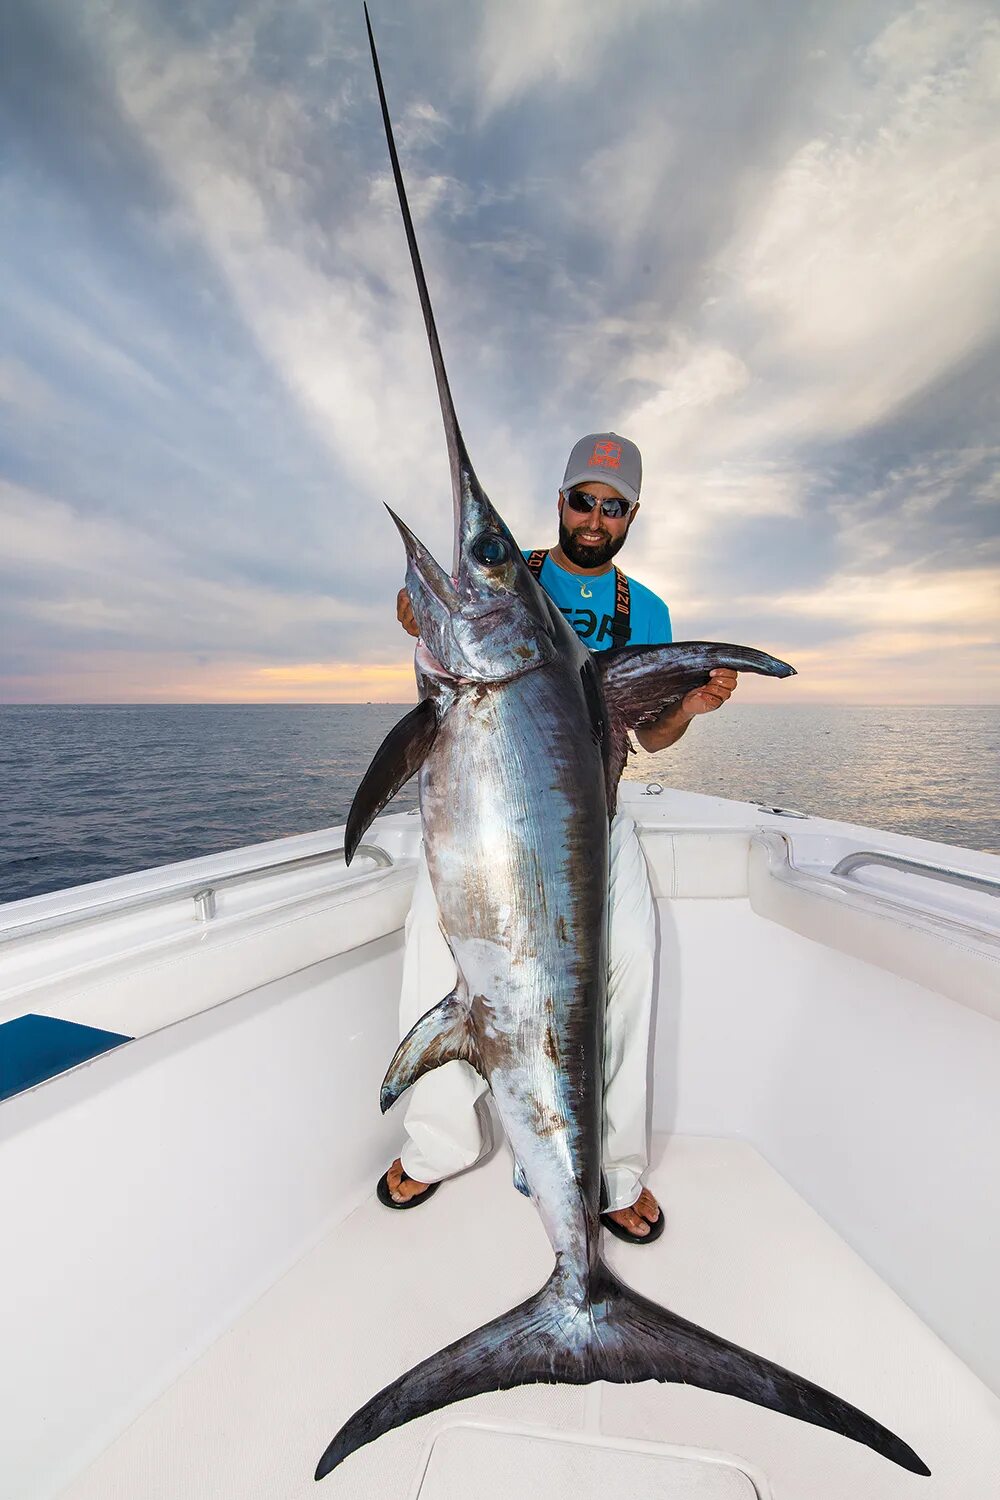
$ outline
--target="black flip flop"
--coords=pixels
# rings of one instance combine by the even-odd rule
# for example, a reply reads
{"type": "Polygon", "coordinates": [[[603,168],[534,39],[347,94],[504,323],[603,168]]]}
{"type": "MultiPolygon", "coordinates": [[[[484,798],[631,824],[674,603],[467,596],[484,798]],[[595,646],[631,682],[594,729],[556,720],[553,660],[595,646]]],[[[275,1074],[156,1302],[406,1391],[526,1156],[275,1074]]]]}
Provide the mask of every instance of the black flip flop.
{"type": "Polygon", "coordinates": [[[635,1234],[613,1219],[609,1213],[601,1213],[600,1218],[601,1224],[616,1237],[627,1243],[637,1245],[643,1245],[651,1243],[661,1236],[665,1227],[665,1216],[661,1206],[658,1219],[649,1223],[649,1232],[645,1235],[635,1234]]]}
{"type": "MultiPolygon", "coordinates": [[[[428,1185],[423,1193],[418,1194],[403,1202],[397,1202],[393,1200],[388,1184],[388,1170],[379,1181],[376,1191],[379,1202],[388,1208],[395,1210],[405,1210],[419,1206],[432,1196],[437,1190],[440,1184],[436,1183],[428,1185]]],[[[413,1181],[403,1170],[401,1181],[413,1181]]]]}

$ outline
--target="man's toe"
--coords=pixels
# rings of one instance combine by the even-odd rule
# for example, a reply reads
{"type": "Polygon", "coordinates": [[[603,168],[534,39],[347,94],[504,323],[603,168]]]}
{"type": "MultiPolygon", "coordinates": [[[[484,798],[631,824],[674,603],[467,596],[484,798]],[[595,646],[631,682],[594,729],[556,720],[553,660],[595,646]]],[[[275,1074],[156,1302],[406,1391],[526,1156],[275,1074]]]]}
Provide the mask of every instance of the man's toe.
{"type": "Polygon", "coordinates": [[[424,1193],[429,1185],[408,1180],[400,1185],[397,1201],[401,1201],[405,1202],[424,1193]]]}
{"type": "Polygon", "coordinates": [[[648,1189],[643,1190],[634,1208],[641,1214],[644,1219],[650,1223],[654,1223],[660,1218],[660,1208],[655,1198],[648,1189]]]}
{"type": "Polygon", "coordinates": [[[649,1224],[636,1212],[634,1206],[624,1210],[610,1215],[631,1234],[643,1237],[649,1233],[649,1224]]]}

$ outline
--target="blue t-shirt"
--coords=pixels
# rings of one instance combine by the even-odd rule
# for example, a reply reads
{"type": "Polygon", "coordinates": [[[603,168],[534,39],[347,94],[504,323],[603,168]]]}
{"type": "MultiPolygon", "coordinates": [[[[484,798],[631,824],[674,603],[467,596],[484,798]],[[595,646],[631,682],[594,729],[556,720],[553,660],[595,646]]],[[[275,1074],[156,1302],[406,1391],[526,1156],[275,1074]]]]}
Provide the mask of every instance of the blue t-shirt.
{"type": "MultiPolygon", "coordinates": [[[[547,555],[542,567],[539,582],[585,644],[595,652],[613,647],[612,627],[615,605],[615,574],[613,568],[604,574],[593,576],[571,573],[561,568],[547,555]]],[[[630,645],[666,644],[672,641],[670,614],[665,602],[639,582],[629,577],[631,615],[630,645]]]]}

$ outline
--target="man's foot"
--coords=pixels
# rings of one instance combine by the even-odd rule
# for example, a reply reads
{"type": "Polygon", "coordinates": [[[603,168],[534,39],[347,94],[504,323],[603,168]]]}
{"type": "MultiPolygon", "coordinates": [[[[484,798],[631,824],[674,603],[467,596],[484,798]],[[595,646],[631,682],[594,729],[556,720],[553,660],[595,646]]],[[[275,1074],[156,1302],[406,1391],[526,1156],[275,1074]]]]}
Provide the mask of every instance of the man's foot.
{"type": "Polygon", "coordinates": [[[388,1188],[393,1201],[397,1203],[407,1202],[412,1198],[422,1195],[430,1185],[411,1178],[404,1172],[401,1159],[397,1158],[391,1165],[386,1174],[388,1188]]]}
{"type": "Polygon", "coordinates": [[[398,1157],[392,1164],[378,1184],[377,1195],[380,1201],[387,1206],[401,1209],[416,1206],[419,1201],[434,1194],[439,1184],[435,1183],[429,1184],[420,1182],[409,1177],[403,1169],[401,1161],[398,1157]]]}
{"type": "Polygon", "coordinates": [[[648,1189],[643,1187],[635,1204],[625,1209],[601,1214],[601,1221],[617,1237],[632,1243],[642,1243],[657,1239],[663,1231],[664,1219],[656,1199],[648,1189]]]}

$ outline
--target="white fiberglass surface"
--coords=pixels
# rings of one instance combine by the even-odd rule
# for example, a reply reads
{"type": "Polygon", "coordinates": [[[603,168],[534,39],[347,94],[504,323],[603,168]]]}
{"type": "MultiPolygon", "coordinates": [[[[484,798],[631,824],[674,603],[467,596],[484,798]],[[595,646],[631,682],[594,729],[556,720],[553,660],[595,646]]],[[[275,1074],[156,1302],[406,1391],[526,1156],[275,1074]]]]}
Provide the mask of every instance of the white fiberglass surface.
{"type": "MultiPolygon", "coordinates": [[[[65,1480],[214,1338],[348,1203],[358,1202],[399,1127],[377,1117],[377,1085],[394,1046],[399,936],[408,878],[403,868],[374,878],[384,889],[335,911],[314,895],[280,913],[240,914],[185,955],[198,970],[183,981],[156,956],[113,955],[115,998],[155,1018],[160,992],[191,1019],[7,1104],[4,1120],[45,1114],[45,1125],[15,1129],[5,1151],[35,1232],[6,1241],[7,1288],[26,1358],[10,1369],[7,1433],[19,1451],[33,1446],[31,1473],[65,1480]],[[262,944],[284,977],[275,979],[251,944],[262,944]],[[212,1020],[192,1014],[233,995],[212,1020]],[[264,1015],[278,993],[291,1012],[264,1015]]],[[[1000,1177],[1000,1025],[984,1016],[754,914],[746,900],[745,807],[678,794],[657,824],[660,844],[675,843],[659,907],[662,962],[652,1105],[658,1130],[749,1141],[977,1374],[1000,1390],[1000,1302],[994,1285],[1000,1202],[990,1185],[1000,1177]]],[[[104,1479],[80,1496],[273,1496],[320,1493],[300,1472],[303,1422],[308,1473],[336,1425],[395,1372],[538,1288],[551,1262],[535,1213],[510,1190],[506,1159],[441,1190],[434,1208],[394,1217],[370,1202],[250,1311],[97,1466],[104,1479]],[[269,1320],[278,1307],[292,1343],[269,1320]]],[[[610,1255],[633,1282],[655,1270],[650,1294],[687,1314],[715,1255],[733,1253],[700,1321],[739,1338],[712,1298],[735,1288],[750,1299],[766,1288],[804,1285],[820,1311],[843,1266],[788,1237],[780,1200],[741,1192],[772,1180],[751,1151],[717,1146],[725,1171],[713,1182],[700,1142],[674,1143],[654,1175],[675,1211],[688,1190],[698,1211],[646,1253],[612,1245],[610,1255]],[[743,1262],[748,1243],[763,1247],[750,1270],[743,1262]]],[[[483,1398],[468,1410],[579,1433],[599,1414],[599,1430],[615,1436],[619,1399],[626,1402],[623,1432],[634,1438],[732,1448],[714,1422],[719,1400],[690,1390],[604,1387],[586,1394],[562,1387],[483,1398]]],[[[949,1458],[952,1487],[883,1488],[882,1469],[854,1471],[842,1490],[788,1487],[778,1495],[983,1495],[984,1453],[995,1463],[993,1399],[964,1371],[960,1390],[976,1421],[954,1427],[968,1459],[949,1458]]],[[[413,1433],[391,1435],[326,1482],[341,1494],[408,1494],[395,1473],[413,1433]]],[[[853,1329],[845,1375],[866,1362],[895,1390],[895,1324],[868,1345],[865,1298],[862,1315],[837,1301],[837,1323],[853,1329]]],[[[816,1349],[779,1318],[778,1346],[766,1343],[779,1303],[741,1340],[826,1383],[816,1349]]],[[[940,1390],[940,1413],[955,1423],[957,1362],[921,1328],[922,1368],[951,1371],[940,1390]]],[[[415,818],[378,831],[404,859],[413,849],[415,818]]],[[[15,1494],[45,1500],[59,1487],[42,1479],[15,1494]]],[[[930,1396],[916,1415],[933,1425],[930,1396]]]]}
{"type": "Polygon", "coordinates": [[[1000,1023],[913,983],[755,915],[745,900],[658,902],[660,966],[652,1105],[654,1129],[739,1138],[752,1142],[766,1158],[993,1389],[1000,1392],[1000,1297],[997,1293],[996,1247],[1000,1240],[1000,1199],[991,1187],[1000,1177],[1000,1023]]]}
{"type": "Polygon", "coordinates": [[[649,1495],[661,1500],[765,1500],[770,1491],[758,1486],[736,1463],[611,1440],[458,1424],[445,1429],[433,1443],[414,1500],[469,1500],[471,1475],[475,1475],[475,1500],[507,1500],[522,1489],[529,1476],[532,1490],[548,1500],[606,1500],[611,1494],[649,1495]]]}
{"type": "Polygon", "coordinates": [[[401,941],[394,933],[141,1038],[0,1104],[0,1200],[6,1211],[0,1245],[0,1347],[17,1357],[0,1357],[0,1497],[31,1500],[52,1495],[115,1437],[329,1229],[364,1199],[395,1148],[395,1128],[378,1113],[378,1088],[395,1041],[401,941]]]}
{"type": "MultiPolygon", "coordinates": [[[[470,1420],[524,1433],[524,1429],[727,1455],[765,1479],[776,1496],[829,1500],[852,1496],[890,1500],[982,1500],[1000,1469],[1000,1404],[750,1148],[738,1143],[676,1138],[656,1147],[651,1181],[666,1209],[667,1231],[655,1245],[637,1248],[610,1242],[607,1257],[627,1281],[681,1313],[781,1362],[855,1402],[911,1442],[933,1470],[931,1479],[915,1477],[845,1439],[725,1397],[675,1386],[532,1387],[478,1398],[409,1424],[355,1454],[317,1488],[312,1471],[329,1438],[357,1406],[414,1362],[536,1290],[551,1268],[551,1254],[531,1204],[512,1190],[507,1152],[446,1185],[422,1208],[398,1214],[368,1200],[272,1288],[63,1494],[63,1500],[303,1500],[326,1493],[341,1500],[409,1500],[429,1468],[427,1449],[436,1432],[470,1420]]],[[[473,1446],[463,1472],[461,1452],[448,1458],[450,1494],[464,1472],[465,1494],[482,1494],[479,1451],[473,1446]]]]}

